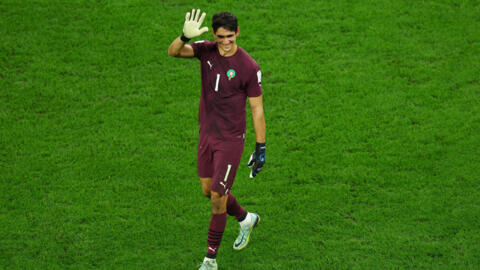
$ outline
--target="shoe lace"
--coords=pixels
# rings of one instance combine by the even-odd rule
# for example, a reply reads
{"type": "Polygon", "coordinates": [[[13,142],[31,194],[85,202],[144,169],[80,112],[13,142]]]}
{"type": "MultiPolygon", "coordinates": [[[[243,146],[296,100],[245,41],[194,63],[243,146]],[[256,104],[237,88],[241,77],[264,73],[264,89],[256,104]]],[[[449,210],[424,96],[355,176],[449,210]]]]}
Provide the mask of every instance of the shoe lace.
{"type": "Polygon", "coordinates": [[[240,227],[240,234],[244,234],[249,232],[251,229],[251,227],[248,227],[244,228],[240,227]]]}

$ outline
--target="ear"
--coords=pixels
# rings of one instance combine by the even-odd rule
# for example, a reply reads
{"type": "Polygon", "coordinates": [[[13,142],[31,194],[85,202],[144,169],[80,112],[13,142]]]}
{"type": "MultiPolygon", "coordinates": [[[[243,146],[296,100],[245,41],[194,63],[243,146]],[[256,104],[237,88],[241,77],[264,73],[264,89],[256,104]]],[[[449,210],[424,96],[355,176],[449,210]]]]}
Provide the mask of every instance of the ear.
{"type": "Polygon", "coordinates": [[[236,36],[238,36],[240,32],[240,26],[237,26],[237,29],[236,36]]]}

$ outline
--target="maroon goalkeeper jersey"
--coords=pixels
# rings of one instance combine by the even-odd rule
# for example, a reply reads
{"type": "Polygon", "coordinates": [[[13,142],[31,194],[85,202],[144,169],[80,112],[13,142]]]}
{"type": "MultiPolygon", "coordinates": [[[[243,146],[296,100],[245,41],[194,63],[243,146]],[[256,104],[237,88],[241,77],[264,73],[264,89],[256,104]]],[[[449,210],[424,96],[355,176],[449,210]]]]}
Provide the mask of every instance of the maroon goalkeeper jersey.
{"type": "Polygon", "coordinates": [[[239,46],[235,55],[228,57],[224,57],[219,54],[217,43],[213,41],[199,41],[191,44],[194,51],[194,55],[200,60],[201,64],[202,92],[199,107],[199,117],[200,133],[212,135],[222,140],[231,140],[244,139],[246,127],[246,115],[245,110],[247,97],[256,97],[262,95],[261,80],[261,72],[259,66],[251,56],[239,46]]]}

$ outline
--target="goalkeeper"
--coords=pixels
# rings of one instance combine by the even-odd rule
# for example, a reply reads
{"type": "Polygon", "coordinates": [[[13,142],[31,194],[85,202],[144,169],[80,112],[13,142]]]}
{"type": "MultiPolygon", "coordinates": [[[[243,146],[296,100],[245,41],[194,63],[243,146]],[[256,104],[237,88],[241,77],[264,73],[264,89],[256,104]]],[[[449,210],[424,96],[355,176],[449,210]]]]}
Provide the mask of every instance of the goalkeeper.
{"type": "Polygon", "coordinates": [[[212,19],[212,33],[215,41],[199,41],[188,44],[191,39],[199,36],[208,31],[208,27],[201,27],[206,14],[201,14],[200,10],[192,10],[191,14],[187,12],[182,35],[174,40],[169,47],[168,52],[170,56],[184,58],[199,58],[201,68],[201,95],[199,107],[199,140],[197,156],[197,166],[203,194],[211,199],[212,211],[207,241],[208,247],[204,261],[200,269],[217,269],[216,257],[227,221],[227,214],[233,216],[240,222],[240,232],[233,245],[234,250],[241,250],[248,244],[252,230],[258,223],[260,219],[259,214],[247,212],[238,202],[231,192],[235,176],[244,148],[246,125],[246,100],[248,99],[252,115],[256,139],[255,149],[248,163],[251,168],[250,177],[255,177],[262,169],[265,162],[265,123],[262,99],[261,74],[260,68],[253,58],[244,50],[237,45],[236,40],[240,31],[235,14],[223,12],[214,15],[212,19]]]}

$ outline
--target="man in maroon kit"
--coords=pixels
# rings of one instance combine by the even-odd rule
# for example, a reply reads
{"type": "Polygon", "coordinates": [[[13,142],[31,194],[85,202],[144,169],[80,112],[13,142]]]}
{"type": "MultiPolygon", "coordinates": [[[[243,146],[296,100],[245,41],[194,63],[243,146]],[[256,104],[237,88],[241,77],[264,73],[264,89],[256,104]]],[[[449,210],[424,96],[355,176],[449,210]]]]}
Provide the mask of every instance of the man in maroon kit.
{"type": "Polygon", "coordinates": [[[212,19],[212,31],[215,41],[198,41],[188,45],[189,40],[208,31],[207,27],[200,28],[206,15],[204,12],[200,17],[200,10],[192,10],[191,14],[187,13],[182,35],[174,40],[169,47],[168,52],[170,56],[185,58],[199,58],[201,67],[202,86],[199,110],[199,122],[200,128],[197,161],[200,180],[203,194],[211,199],[212,213],[209,227],[208,238],[208,249],[202,265],[200,269],[217,269],[216,257],[227,221],[227,214],[233,216],[240,222],[240,232],[233,245],[234,250],[240,250],[246,247],[249,241],[251,232],[260,220],[260,215],[253,213],[247,212],[238,202],[231,192],[236,172],[243,152],[246,126],[246,100],[248,99],[252,115],[256,138],[256,147],[247,165],[252,168],[250,178],[255,177],[262,169],[265,162],[265,123],[262,99],[261,72],[257,62],[235,43],[239,33],[239,29],[236,17],[232,13],[222,12],[214,15],[212,19]]]}

